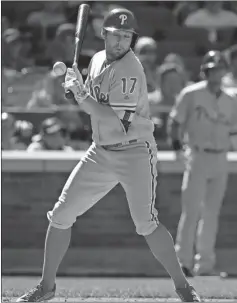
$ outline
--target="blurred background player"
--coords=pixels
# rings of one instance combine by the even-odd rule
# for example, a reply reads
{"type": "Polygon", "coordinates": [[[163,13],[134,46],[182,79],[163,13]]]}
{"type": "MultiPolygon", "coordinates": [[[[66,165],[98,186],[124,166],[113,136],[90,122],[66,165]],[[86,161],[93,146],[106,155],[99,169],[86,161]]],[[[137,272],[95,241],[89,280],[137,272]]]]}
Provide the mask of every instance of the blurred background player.
{"type": "Polygon", "coordinates": [[[201,68],[201,73],[205,80],[187,87],[181,92],[173,109],[170,114],[169,133],[172,142],[173,148],[178,153],[182,151],[184,133],[187,137],[186,145],[188,145],[186,167],[183,178],[182,189],[182,213],[179,224],[177,233],[176,244],[177,253],[184,270],[187,276],[198,275],[208,275],[213,273],[216,260],[215,251],[215,245],[219,215],[227,184],[228,170],[228,164],[226,154],[230,146],[230,133],[236,131],[237,121],[237,99],[234,94],[226,91],[222,86],[222,79],[228,69],[228,65],[222,54],[218,51],[210,51],[204,56],[201,68]],[[196,255],[194,261],[194,246],[196,246],[196,255]]]}
{"type": "Polygon", "coordinates": [[[151,98],[149,100],[151,117],[155,125],[154,135],[158,146],[160,150],[167,150],[168,146],[167,139],[167,123],[169,108],[173,106],[175,102],[177,96],[180,92],[187,84],[186,78],[182,68],[179,64],[166,62],[165,62],[157,69],[156,74],[156,78],[159,79],[159,99],[151,98]],[[162,106],[167,110],[162,112],[160,108],[162,106]]]}

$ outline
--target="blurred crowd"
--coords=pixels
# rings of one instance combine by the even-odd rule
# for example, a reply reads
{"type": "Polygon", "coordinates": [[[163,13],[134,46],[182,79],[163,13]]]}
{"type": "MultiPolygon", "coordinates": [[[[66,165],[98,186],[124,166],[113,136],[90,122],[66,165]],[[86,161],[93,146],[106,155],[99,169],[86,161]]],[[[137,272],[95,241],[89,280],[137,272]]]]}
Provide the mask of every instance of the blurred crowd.
{"type": "MultiPolygon", "coordinates": [[[[64,61],[67,66],[71,66],[73,58],[75,24],[77,16],[77,8],[81,1],[35,1],[25,2],[21,6],[13,1],[2,1],[1,37],[2,47],[2,81],[1,85],[2,93],[2,150],[26,150],[30,151],[45,150],[60,150],[67,151],[87,149],[91,142],[91,134],[90,119],[87,114],[78,110],[64,96],[62,85],[64,77],[57,77],[52,71],[53,64],[57,61],[64,61]]],[[[137,18],[140,26],[140,37],[134,50],[142,63],[146,75],[151,111],[151,116],[155,124],[155,136],[160,150],[169,148],[166,139],[166,119],[176,97],[183,88],[193,82],[200,80],[199,71],[202,56],[208,49],[219,49],[226,55],[230,68],[223,80],[224,86],[237,90],[237,13],[237,2],[233,1],[158,1],[133,3],[135,2],[101,2],[95,1],[90,3],[91,9],[87,31],[79,64],[83,77],[86,78],[88,65],[94,53],[103,49],[103,41],[101,37],[101,28],[105,14],[110,10],[116,7],[126,7],[132,10],[137,18]]]]}

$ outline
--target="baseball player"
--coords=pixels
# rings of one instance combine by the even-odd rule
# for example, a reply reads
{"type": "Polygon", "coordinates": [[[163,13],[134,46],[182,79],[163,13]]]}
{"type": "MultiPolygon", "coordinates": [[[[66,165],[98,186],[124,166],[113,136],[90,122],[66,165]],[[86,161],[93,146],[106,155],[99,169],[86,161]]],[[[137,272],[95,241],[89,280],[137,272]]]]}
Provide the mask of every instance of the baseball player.
{"type": "MultiPolygon", "coordinates": [[[[230,92],[235,94],[237,97],[237,44],[231,46],[227,53],[228,54],[228,58],[230,65],[230,72],[226,74],[223,78],[223,82],[222,85],[227,88],[230,92]]],[[[231,150],[233,151],[237,150],[237,136],[231,136],[231,150]]]]}
{"type": "Polygon", "coordinates": [[[171,235],[158,220],[158,213],[154,206],[156,195],[156,178],[157,150],[153,135],[153,124],[150,120],[145,76],[141,65],[131,49],[137,38],[136,23],[133,13],[125,9],[114,9],[105,17],[102,33],[106,49],[95,54],[89,66],[88,77],[84,87],[81,75],[76,65],[68,71],[65,80],[64,89],[72,91],[76,100],[84,110],[90,113],[93,131],[93,143],[83,158],[71,173],[53,210],[48,212],[49,226],[46,238],[42,280],[37,286],[18,299],[18,302],[30,302],[48,300],[54,297],[56,287],[55,280],[58,267],[69,245],[71,232],[71,228],[77,217],[82,215],[110,191],[117,183],[121,183],[126,193],[132,218],[138,234],[144,236],[153,254],[163,265],[174,281],[175,288],[177,293],[183,301],[200,302],[199,298],[193,287],[189,285],[177,259],[171,235]]]}
{"type": "Polygon", "coordinates": [[[175,105],[170,114],[169,132],[174,150],[178,152],[182,150],[182,143],[183,135],[186,134],[188,138],[186,154],[187,158],[186,167],[183,178],[182,189],[182,213],[179,224],[177,234],[176,245],[177,253],[184,271],[187,276],[196,275],[204,275],[212,273],[215,265],[215,243],[218,226],[218,219],[227,183],[227,152],[230,146],[230,137],[237,134],[237,101],[235,95],[221,87],[222,76],[227,72],[227,64],[221,53],[217,51],[209,51],[204,57],[201,67],[201,71],[206,80],[191,85],[183,89],[180,94],[175,105]],[[194,244],[196,247],[196,256],[194,261],[194,244]]]}

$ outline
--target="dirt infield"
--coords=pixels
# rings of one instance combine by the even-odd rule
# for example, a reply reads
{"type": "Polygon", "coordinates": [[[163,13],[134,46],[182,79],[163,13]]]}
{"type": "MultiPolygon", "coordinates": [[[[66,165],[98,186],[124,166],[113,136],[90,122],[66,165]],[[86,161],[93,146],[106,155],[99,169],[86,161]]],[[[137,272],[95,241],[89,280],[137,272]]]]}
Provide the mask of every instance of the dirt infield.
{"type": "MultiPolygon", "coordinates": [[[[103,302],[119,303],[124,302],[132,303],[134,302],[138,303],[142,302],[146,303],[163,302],[180,302],[175,293],[172,282],[168,279],[140,278],[60,278],[57,279],[57,287],[56,298],[49,302],[82,302],[86,303],[103,302]]],[[[205,302],[236,302],[237,296],[237,279],[229,279],[223,280],[217,277],[198,277],[190,280],[205,302]]],[[[37,277],[2,277],[2,302],[14,302],[16,298],[21,295],[28,289],[36,285],[39,280],[37,277]]]]}

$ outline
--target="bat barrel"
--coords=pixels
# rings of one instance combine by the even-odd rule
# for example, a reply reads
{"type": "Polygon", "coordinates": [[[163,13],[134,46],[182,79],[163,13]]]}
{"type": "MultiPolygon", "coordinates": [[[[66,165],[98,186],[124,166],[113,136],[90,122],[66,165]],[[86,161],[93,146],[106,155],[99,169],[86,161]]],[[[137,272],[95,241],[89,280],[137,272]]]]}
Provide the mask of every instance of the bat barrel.
{"type": "MultiPolygon", "coordinates": [[[[80,54],[84,38],[87,26],[88,16],[89,18],[90,6],[87,4],[81,4],[78,9],[77,19],[75,35],[75,49],[73,63],[77,63],[78,64],[80,54]]],[[[73,93],[71,91],[67,91],[64,96],[68,99],[73,99],[74,97],[73,93]]]]}

